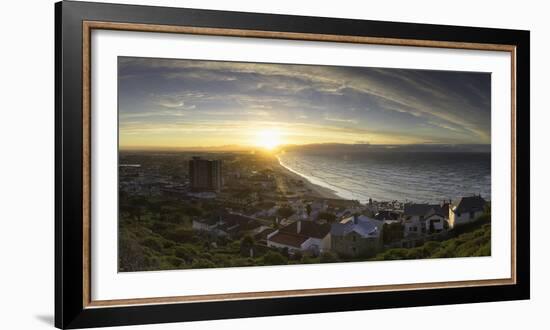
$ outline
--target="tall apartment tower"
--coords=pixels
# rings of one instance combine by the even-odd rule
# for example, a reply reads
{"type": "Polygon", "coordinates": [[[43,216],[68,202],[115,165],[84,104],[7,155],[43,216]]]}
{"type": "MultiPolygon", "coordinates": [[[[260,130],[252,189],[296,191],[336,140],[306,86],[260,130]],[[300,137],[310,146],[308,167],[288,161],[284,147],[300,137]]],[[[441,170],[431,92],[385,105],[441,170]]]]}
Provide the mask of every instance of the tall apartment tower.
{"type": "Polygon", "coordinates": [[[221,168],[222,164],[222,160],[208,160],[197,157],[193,157],[189,162],[189,172],[191,189],[194,191],[211,191],[218,192],[221,190],[222,182],[221,168]]]}

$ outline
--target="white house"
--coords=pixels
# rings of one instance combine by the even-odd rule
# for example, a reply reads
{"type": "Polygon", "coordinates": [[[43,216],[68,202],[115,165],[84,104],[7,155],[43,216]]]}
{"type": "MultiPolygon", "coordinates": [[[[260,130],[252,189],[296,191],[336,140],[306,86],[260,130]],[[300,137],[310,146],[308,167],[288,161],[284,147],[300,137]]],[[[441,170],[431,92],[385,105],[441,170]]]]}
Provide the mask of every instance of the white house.
{"type": "Polygon", "coordinates": [[[332,224],[331,229],[331,250],[341,255],[356,256],[372,256],[379,252],[382,246],[382,238],[383,222],[368,217],[364,215],[357,215],[344,219],[336,224],[332,224]]]}
{"type": "Polygon", "coordinates": [[[438,205],[430,208],[428,212],[424,216],[424,227],[428,233],[439,232],[443,231],[445,228],[445,222],[447,222],[447,219],[449,204],[444,204],[442,207],[438,205]]]}
{"type": "Polygon", "coordinates": [[[449,208],[449,226],[452,228],[459,225],[471,222],[475,220],[485,212],[486,201],[482,197],[478,195],[473,196],[465,197],[460,198],[456,203],[452,203],[449,208]]]}
{"type": "Polygon", "coordinates": [[[404,206],[403,218],[404,232],[404,237],[411,236],[416,236],[421,234],[425,231],[424,216],[429,210],[429,204],[415,204],[409,203],[404,206]]]}
{"type": "Polygon", "coordinates": [[[445,223],[448,218],[448,212],[449,204],[445,202],[438,204],[415,204],[409,203],[404,206],[403,220],[404,230],[404,236],[416,236],[427,233],[435,232],[439,232],[445,229],[445,223]]]}

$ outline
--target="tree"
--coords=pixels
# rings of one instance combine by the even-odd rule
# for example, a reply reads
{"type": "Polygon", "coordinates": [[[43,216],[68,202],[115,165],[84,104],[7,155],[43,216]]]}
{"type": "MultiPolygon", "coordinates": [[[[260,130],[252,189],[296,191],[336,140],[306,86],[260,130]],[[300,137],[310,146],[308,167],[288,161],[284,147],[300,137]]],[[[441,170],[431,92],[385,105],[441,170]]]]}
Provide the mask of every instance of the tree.
{"type": "Polygon", "coordinates": [[[123,232],[119,241],[119,266],[120,270],[125,271],[142,271],[148,269],[149,264],[145,254],[144,249],[136,240],[133,236],[126,232],[123,232]]]}
{"type": "Polygon", "coordinates": [[[242,256],[249,256],[250,254],[251,249],[255,248],[254,247],[254,242],[255,244],[254,238],[249,235],[246,235],[241,241],[240,248],[240,252],[242,256]]]}
{"type": "Polygon", "coordinates": [[[336,219],[336,215],[332,213],[328,212],[322,212],[317,216],[317,220],[325,220],[330,223],[335,221],[336,219]]]}
{"type": "Polygon", "coordinates": [[[277,214],[282,218],[287,218],[293,215],[294,213],[294,211],[290,206],[286,205],[284,206],[283,206],[277,210],[277,214]]]}
{"type": "Polygon", "coordinates": [[[131,205],[130,207],[129,205],[127,210],[130,216],[130,217],[139,222],[141,221],[141,217],[144,213],[144,209],[143,206],[139,205],[131,205]]]}
{"type": "Polygon", "coordinates": [[[162,205],[160,202],[156,201],[151,201],[153,202],[149,202],[149,206],[148,208],[150,212],[158,216],[160,215],[162,209],[162,205]]]}
{"type": "Polygon", "coordinates": [[[491,212],[491,202],[487,202],[484,208],[484,213],[489,214],[490,216],[491,212]]]}
{"type": "Polygon", "coordinates": [[[307,216],[309,217],[311,215],[312,209],[311,204],[307,204],[306,208],[307,216]]]}
{"type": "Polygon", "coordinates": [[[333,253],[329,252],[325,252],[320,255],[320,262],[323,263],[328,263],[335,262],[339,261],[338,257],[333,253]]]}
{"type": "Polygon", "coordinates": [[[149,205],[149,204],[148,200],[143,197],[134,197],[127,200],[128,201],[120,206],[124,208],[125,208],[127,213],[131,216],[130,217],[139,222],[141,221],[141,218],[144,214],[146,209],[148,209],[149,205]]]}
{"type": "Polygon", "coordinates": [[[187,206],[182,208],[182,213],[192,217],[199,217],[203,214],[202,210],[198,207],[191,206],[187,206]]]}
{"type": "Polygon", "coordinates": [[[303,255],[301,251],[299,250],[297,250],[297,252],[296,250],[292,256],[292,259],[295,260],[300,261],[302,259],[303,255]]]}
{"type": "Polygon", "coordinates": [[[403,234],[404,228],[402,224],[398,222],[393,223],[389,224],[384,224],[383,227],[383,241],[385,244],[400,240],[403,238],[403,234]]]}
{"type": "Polygon", "coordinates": [[[282,265],[287,263],[286,259],[280,254],[280,253],[272,251],[268,251],[262,258],[263,263],[266,265],[282,265]]]}
{"type": "Polygon", "coordinates": [[[156,238],[152,237],[148,237],[142,241],[141,242],[142,246],[146,246],[156,251],[161,252],[163,248],[163,246],[160,240],[156,238]]]}
{"type": "Polygon", "coordinates": [[[281,250],[281,255],[284,257],[288,258],[289,256],[289,251],[288,247],[286,247],[281,250]]]}

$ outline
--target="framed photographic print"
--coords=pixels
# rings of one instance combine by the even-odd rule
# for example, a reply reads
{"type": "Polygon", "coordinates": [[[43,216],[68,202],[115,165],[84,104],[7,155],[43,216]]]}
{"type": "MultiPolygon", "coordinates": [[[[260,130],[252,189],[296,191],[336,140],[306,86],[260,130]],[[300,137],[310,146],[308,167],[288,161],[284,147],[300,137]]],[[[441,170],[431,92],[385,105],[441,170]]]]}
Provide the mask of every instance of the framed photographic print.
{"type": "Polygon", "coordinates": [[[169,322],[523,299],[529,299],[529,31],[278,15],[62,1],[56,6],[56,327],[72,328],[169,322]]]}

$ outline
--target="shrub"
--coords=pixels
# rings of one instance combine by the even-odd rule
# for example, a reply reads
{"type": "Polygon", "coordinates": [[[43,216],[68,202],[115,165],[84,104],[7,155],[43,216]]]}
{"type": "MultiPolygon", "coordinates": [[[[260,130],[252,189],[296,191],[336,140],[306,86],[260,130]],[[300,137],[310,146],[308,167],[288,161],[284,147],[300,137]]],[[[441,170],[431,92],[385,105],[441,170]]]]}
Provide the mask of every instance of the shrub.
{"type": "Polygon", "coordinates": [[[177,246],[175,249],[175,256],[186,261],[187,262],[191,262],[197,253],[198,252],[194,249],[186,246],[177,246]]]}
{"type": "Polygon", "coordinates": [[[251,236],[247,235],[241,240],[240,249],[240,254],[243,256],[247,256],[250,254],[250,250],[254,247],[254,240],[251,236]]]}
{"type": "Polygon", "coordinates": [[[395,222],[397,223],[385,224],[383,226],[383,241],[385,244],[400,240],[403,238],[403,234],[404,230],[403,226],[401,223],[395,222]]]}
{"type": "Polygon", "coordinates": [[[151,230],[157,233],[161,233],[162,234],[164,232],[168,229],[168,225],[164,223],[159,221],[155,221],[151,227],[151,230]]]}
{"type": "Polygon", "coordinates": [[[294,214],[294,210],[289,206],[283,206],[277,210],[277,214],[282,218],[287,218],[294,214]]]}
{"type": "Polygon", "coordinates": [[[408,249],[401,248],[397,248],[395,249],[391,249],[381,254],[374,259],[378,260],[395,260],[406,259],[408,253],[408,249]]]}
{"type": "Polygon", "coordinates": [[[213,268],[217,266],[209,260],[201,259],[195,259],[197,260],[193,260],[193,262],[191,266],[191,268],[213,268]]]}
{"type": "Polygon", "coordinates": [[[185,242],[191,242],[194,236],[193,230],[189,230],[184,228],[178,228],[171,232],[166,232],[165,237],[171,240],[182,243],[185,242]]]}
{"type": "Polygon", "coordinates": [[[301,251],[296,251],[292,256],[292,260],[299,261],[302,259],[303,255],[301,251]]]}
{"type": "Polygon", "coordinates": [[[263,263],[266,265],[282,265],[287,263],[287,261],[280,253],[272,251],[267,252],[262,258],[263,263]]]}
{"type": "Polygon", "coordinates": [[[119,243],[119,271],[139,271],[147,269],[149,264],[144,253],[143,249],[130,235],[126,234],[122,234],[119,243]]]}
{"type": "Polygon", "coordinates": [[[443,258],[460,257],[483,256],[490,255],[491,229],[490,224],[484,224],[481,228],[477,227],[469,227],[469,232],[464,232],[468,227],[459,227],[463,233],[457,237],[440,242],[434,241],[429,241],[416,248],[410,249],[391,249],[377,255],[374,260],[418,259],[423,258],[443,258]]]}
{"type": "Polygon", "coordinates": [[[480,247],[474,254],[474,256],[490,256],[491,254],[491,247],[490,242],[480,247]]]}
{"type": "Polygon", "coordinates": [[[320,255],[320,262],[323,263],[327,263],[338,262],[339,260],[337,256],[333,253],[329,252],[325,252],[320,255]]]}
{"type": "Polygon", "coordinates": [[[162,251],[163,247],[162,243],[157,239],[152,237],[149,237],[141,241],[141,243],[142,245],[150,248],[158,252],[162,251]]]}
{"type": "Polygon", "coordinates": [[[184,207],[182,210],[183,214],[193,217],[198,217],[202,215],[203,213],[201,209],[197,207],[191,206],[187,206],[189,207],[184,207]]]}
{"type": "Polygon", "coordinates": [[[166,256],[165,258],[164,256],[164,261],[165,261],[170,265],[176,267],[178,267],[185,263],[183,260],[177,257],[173,256],[166,256]]]}
{"type": "Polygon", "coordinates": [[[162,242],[164,248],[167,249],[173,248],[176,244],[172,241],[168,240],[164,240],[163,243],[162,242]]]}
{"type": "Polygon", "coordinates": [[[424,251],[423,251],[422,247],[418,247],[420,248],[413,248],[408,250],[406,255],[405,258],[406,259],[420,259],[425,257],[424,251]]]}
{"type": "Polygon", "coordinates": [[[145,269],[141,269],[143,270],[152,269],[150,270],[155,270],[159,268],[160,266],[160,262],[159,258],[155,257],[147,257],[146,259],[146,263],[147,265],[145,269]]]}
{"type": "Polygon", "coordinates": [[[431,254],[440,248],[441,244],[440,242],[434,241],[429,241],[424,244],[423,248],[427,255],[431,254]]]}

